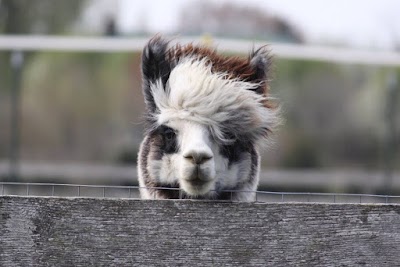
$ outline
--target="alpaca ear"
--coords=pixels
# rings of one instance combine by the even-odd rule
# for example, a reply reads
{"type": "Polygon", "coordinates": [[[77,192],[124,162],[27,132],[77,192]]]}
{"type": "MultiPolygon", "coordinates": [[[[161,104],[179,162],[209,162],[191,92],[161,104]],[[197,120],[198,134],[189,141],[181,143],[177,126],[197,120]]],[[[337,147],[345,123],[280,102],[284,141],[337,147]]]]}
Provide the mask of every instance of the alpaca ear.
{"type": "Polygon", "coordinates": [[[159,36],[154,36],[148,43],[144,48],[142,54],[142,63],[143,91],[145,99],[146,106],[149,112],[153,112],[157,109],[151,90],[150,85],[156,83],[156,81],[161,80],[164,88],[168,80],[171,70],[171,66],[166,56],[168,45],[168,41],[164,40],[159,36]]]}
{"type": "Polygon", "coordinates": [[[250,76],[249,80],[252,82],[260,83],[260,86],[255,89],[256,92],[260,94],[264,94],[266,89],[266,85],[270,77],[269,78],[269,73],[272,61],[272,59],[267,48],[268,47],[263,46],[263,47],[251,52],[249,59],[250,64],[253,70],[253,75],[250,76]]]}

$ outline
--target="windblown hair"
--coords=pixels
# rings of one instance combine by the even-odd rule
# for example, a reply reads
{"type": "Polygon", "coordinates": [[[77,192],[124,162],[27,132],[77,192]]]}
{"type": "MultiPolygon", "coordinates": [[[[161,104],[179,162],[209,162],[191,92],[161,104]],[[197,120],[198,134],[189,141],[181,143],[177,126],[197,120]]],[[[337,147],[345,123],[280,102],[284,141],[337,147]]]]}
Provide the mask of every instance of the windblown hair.
{"type": "MultiPolygon", "coordinates": [[[[259,164],[258,148],[269,140],[270,135],[279,123],[278,109],[272,104],[268,95],[268,86],[271,58],[265,46],[251,52],[248,58],[244,58],[221,55],[211,48],[189,44],[184,46],[178,45],[170,47],[168,42],[157,35],[145,46],[142,57],[143,89],[146,105],[147,133],[139,154],[139,180],[142,187],[163,186],[181,188],[182,178],[176,176],[173,163],[161,170],[153,171],[157,162],[162,165],[176,158],[173,154],[183,153],[185,141],[176,133],[183,132],[182,124],[199,125],[208,131],[210,140],[217,146],[208,145],[216,151],[211,152],[210,157],[217,162],[228,161],[220,166],[225,169],[213,177],[213,185],[209,191],[200,193],[186,192],[189,197],[220,198],[221,194],[217,190],[255,189],[257,185],[259,164]],[[166,127],[174,133],[172,153],[167,147],[172,144],[163,137],[166,127]],[[226,176],[234,167],[239,169],[234,176],[243,175],[252,177],[232,177],[230,182],[225,181],[227,177],[219,179],[219,175],[226,176]],[[246,163],[250,161],[247,167],[238,168],[246,163]],[[223,159],[217,161],[217,154],[223,159]]],[[[161,193],[156,190],[141,190],[143,196],[160,197],[161,193]]],[[[248,200],[250,198],[241,196],[236,199],[248,200]]]]}

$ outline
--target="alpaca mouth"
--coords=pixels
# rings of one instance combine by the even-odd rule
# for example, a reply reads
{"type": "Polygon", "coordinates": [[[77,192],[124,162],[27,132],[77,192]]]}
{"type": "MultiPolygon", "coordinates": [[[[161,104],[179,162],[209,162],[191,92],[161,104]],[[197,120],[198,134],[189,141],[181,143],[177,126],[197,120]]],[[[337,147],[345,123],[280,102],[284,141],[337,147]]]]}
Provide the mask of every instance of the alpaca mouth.
{"type": "Polygon", "coordinates": [[[209,181],[198,178],[193,179],[187,181],[193,186],[196,187],[201,187],[208,182],[209,182],[209,181]]]}
{"type": "Polygon", "coordinates": [[[214,179],[209,170],[203,166],[192,166],[194,167],[189,167],[184,175],[180,177],[180,184],[183,190],[187,193],[192,196],[200,196],[204,195],[208,193],[213,189],[214,179]]]}
{"type": "Polygon", "coordinates": [[[211,181],[212,180],[207,177],[203,176],[196,176],[194,175],[187,179],[184,179],[185,183],[189,185],[189,186],[193,188],[200,189],[204,187],[207,187],[207,183],[208,185],[211,181]]]}
{"type": "Polygon", "coordinates": [[[193,186],[202,186],[207,183],[209,183],[212,179],[198,166],[193,170],[193,171],[191,175],[185,179],[187,182],[193,186]]]}
{"type": "Polygon", "coordinates": [[[195,196],[201,196],[206,194],[209,193],[212,187],[212,183],[211,185],[210,181],[206,181],[199,179],[194,179],[189,181],[187,179],[185,183],[182,184],[183,191],[184,190],[188,195],[195,196]]]}
{"type": "Polygon", "coordinates": [[[190,195],[195,196],[200,196],[208,193],[212,187],[212,180],[207,177],[201,176],[192,176],[188,179],[184,179],[181,184],[183,189],[190,195]]]}

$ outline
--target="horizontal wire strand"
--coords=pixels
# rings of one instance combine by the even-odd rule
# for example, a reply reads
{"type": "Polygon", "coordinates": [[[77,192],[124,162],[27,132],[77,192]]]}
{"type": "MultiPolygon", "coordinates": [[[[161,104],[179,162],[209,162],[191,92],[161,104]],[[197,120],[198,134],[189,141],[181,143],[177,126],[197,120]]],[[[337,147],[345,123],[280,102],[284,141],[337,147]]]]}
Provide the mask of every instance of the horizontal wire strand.
{"type": "MultiPolygon", "coordinates": [[[[312,202],[311,197],[325,197],[327,200],[321,202],[340,203],[375,203],[396,204],[400,204],[400,196],[390,195],[366,194],[340,193],[327,193],[305,192],[282,192],[253,190],[224,190],[217,193],[230,193],[231,198],[230,199],[232,202],[234,193],[255,193],[255,202],[290,202],[290,197],[303,197],[305,201],[295,201],[298,202],[312,202]],[[273,201],[260,199],[262,197],[280,197],[280,200],[273,201]],[[350,202],[342,201],[338,200],[338,198],[354,198],[354,201],[350,202]],[[368,198],[374,198],[381,201],[378,202],[368,201],[368,198]],[[390,200],[395,200],[399,202],[394,203],[390,200]],[[330,196],[332,201],[327,201],[330,196]]],[[[17,196],[61,196],[56,194],[55,189],[60,187],[71,188],[76,188],[76,193],[67,195],[71,197],[78,197],[85,196],[80,189],[85,188],[93,188],[102,190],[101,198],[106,198],[106,189],[119,189],[128,191],[128,197],[132,198],[132,190],[138,190],[144,188],[158,190],[162,190],[179,191],[180,199],[182,199],[182,191],[180,188],[158,187],[123,186],[121,185],[98,185],[76,184],[39,183],[4,182],[0,182],[1,188],[1,196],[9,196],[16,195],[7,193],[7,188],[9,192],[12,187],[25,187],[25,192],[18,193],[17,196]],[[51,187],[49,194],[35,194],[32,192],[34,187],[51,187]]],[[[15,191],[15,189],[10,191],[15,191]]]]}

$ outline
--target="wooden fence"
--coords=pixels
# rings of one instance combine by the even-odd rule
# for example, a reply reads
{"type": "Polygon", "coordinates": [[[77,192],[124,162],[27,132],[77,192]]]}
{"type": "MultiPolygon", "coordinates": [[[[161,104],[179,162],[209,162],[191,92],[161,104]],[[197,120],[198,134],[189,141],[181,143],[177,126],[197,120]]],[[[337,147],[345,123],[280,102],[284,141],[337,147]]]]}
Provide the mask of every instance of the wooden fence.
{"type": "Polygon", "coordinates": [[[400,205],[289,203],[239,203],[178,200],[150,201],[120,199],[19,197],[2,196],[0,200],[0,266],[400,266],[400,205]]]}

